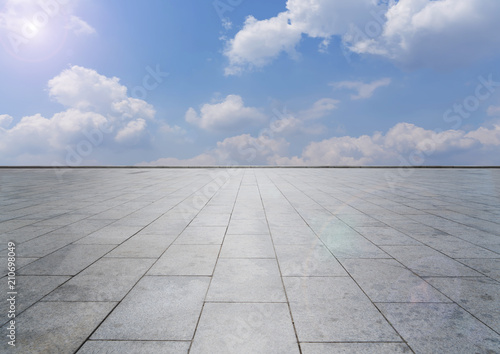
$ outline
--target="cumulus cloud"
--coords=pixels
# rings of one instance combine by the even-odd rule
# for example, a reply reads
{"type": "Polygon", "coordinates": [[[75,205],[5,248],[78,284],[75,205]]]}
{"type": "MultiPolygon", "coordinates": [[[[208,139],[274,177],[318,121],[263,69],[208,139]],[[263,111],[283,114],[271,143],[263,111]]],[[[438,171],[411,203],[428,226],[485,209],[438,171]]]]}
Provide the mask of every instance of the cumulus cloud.
{"type": "Polygon", "coordinates": [[[230,64],[225,70],[226,75],[232,75],[239,74],[246,68],[262,67],[268,64],[282,52],[286,52],[293,56],[295,55],[295,46],[300,41],[301,35],[301,31],[295,26],[289,25],[289,17],[285,12],[276,17],[266,20],[259,21],[250,15],[246,20],[243,29],[237,33],[235,37],[228,41],[224,54],[229,58],[230,64]]]}
{"type": "Polygon", "coordinates": [[[274,164],[274,161],[281,156],[286,155],[289,144],[284,138],[272,138],[265,135],[254,137],[248,134],[244,134],[227,138],[222,141],[217,142],[216,147],[207,152],[190,159],[164,158],[151,162],[144,162],[137,165],[143,166],[175,166],[179,165],[186,166],[229,165],[265,165],[274,164]]]}
{"type": "Polygon", "coordinates": [[[266,120],[266,116],[256,108],[252,107],[246,107],[241,96],[235,95],[228,95],[222,102],[210,104],[204,104],[198,113],[194,108],[189,108],[185,115],[185,120],[189,123],[197,126],[202,129],[210,131],[232,131],[240,129],[247,126],[261,123],[266,120]]]}
{"type": "Polygon", "coordinates": [[[300,156],[288,156],[289,143],[283,137],[263,135],[253,137],[247,134],[231,137],[217,143],[216,148],[190,159],[182,159],[166,158],[140,165],[228,165],[281,165],[314,166],[326,165],[330,166],[347,165],[353,166],[376,165],[464,165],[495,165],[500,163],[498,152],[500,145],[500,124],[493,124],[488,127],[484,126],[468,132],[461,130],[433,131],[407,123],[399,123],[385,133],[376,132],[371,135],[334,137],[320,141],[308,143],[300,156]]]}
{"type": "Polygon", "coordinates": [[[228,42],[224,53],[230,61],[226,71],[227,75],[238,74],[245,70],[266,65],[284,52],[296,57],[297,53],[296,49],[303,35],[320,39],[319,50],[325,52],[331,38],[335,36],[340,38],[350,52],[383,56],[409,67],[426,66],[440,68],[466,64],[492,54],[499,54],[500,37],[492,35],[500,30],[500,23],[497,19],[500,8],[500,2],[496,0],[404,0],[396,1],[356,0],[287,0],[286,10],[269,19],[257,20],[253,16],[248,17],[242,29],[228,42]]]}
{"type": "Polygon", "coordinates": [[[14,118],[9,115],[0,115],[0,129],[3,128],[8,128],[12,122],[14,118]]]}
{"type": "Polygon", "coordinates": [[[388,131],[385,135],[379,132],[375,133],[371,136],[365,135],[358,137],[335,137],[318,142],[313,142],[306,146],[301,156],[278,158],[275,163],[286,165],[398,165],[402,163],[408,165],[433,164],[449,164],[454,161],[459,163],[472,164],[479,164],[486,155],[490,164],[498,163],[497,151],[500,145],[500,125],[494,125],[490,128],[482,127],[470,132],[459,130],[450,130],[439,132],[429,130],[407,123],[399,123],[388,131]],[[455,159],[462,154],[467,154],[469,161],[455,159]]]}
{"type": "Polygon", "coordinates": [[[365,83],[360,81],[346,81],[329,84],[336,88],[344,88],[351,89],[357,91],[357,94],[351,95],[351,99],[354,100],[364,99],[372,97],[372,96],[376,89],[386,86],[390,85],[392,79],[388,78],[382,78],[384,79],[377,80],[369,83],[365,83]]]}
{"type": "Polygon", "coordinates": [[[499,32],[500,26],[497,15],[500,10],[500,2],[493,0],[443,0],[439,1],[421,0],[403,0],[391,5],[385,15],[386,20],[381,35],[375,38],[358,38],[351,43],[351,50],[358,53],[365,53],[380,54],[393,59],[406,65],[415,66],[446,67],[450,65],[463,65],[478,59],[498,52],[499,38],[491,34],[499,32]]]}
{"type": "Polygon", "coordinates": [[[99,74],[93,70],[77,66],[67,69],[48,82],[48,93],[56,101],[66,106],[66,110],[55,114],[49,118],[36,114],[22,118],[17,124],[10,126],[12,117],[4,115],[0,116],[1,135],[0,154],[4,164],[16,163],[21,155],[36,161],[45,161],[44,164],[50,164],[50,159],[60,162],[64,160],[64,156],[68,149],[74,151],[85,145],[85,152],[79,154],[86,158],[87,150],[124,145],[129,146],[143,145],[148,143],[147,122],[154,122],[155,109],[144,101],[128,97],[126,88],[120,84],[118,78],[110,78],[99,74]]]}

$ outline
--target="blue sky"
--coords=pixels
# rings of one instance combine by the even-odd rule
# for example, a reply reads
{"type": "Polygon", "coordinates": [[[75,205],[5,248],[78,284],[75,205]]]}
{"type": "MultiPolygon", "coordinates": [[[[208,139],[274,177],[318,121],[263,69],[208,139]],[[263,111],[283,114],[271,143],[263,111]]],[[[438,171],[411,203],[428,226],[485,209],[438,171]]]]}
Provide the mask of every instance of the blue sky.
{"type": "Polygon", "coordinates": [[[188,0],[110,1],[84,0],[3,0],[0,6],[0,165],[219,165],[224,164],[265,165],[500,165],[500,38],[494,34],[499,32],[500,1],[494,0],[402,0],[398,1],[356,0],[188,0]]]}

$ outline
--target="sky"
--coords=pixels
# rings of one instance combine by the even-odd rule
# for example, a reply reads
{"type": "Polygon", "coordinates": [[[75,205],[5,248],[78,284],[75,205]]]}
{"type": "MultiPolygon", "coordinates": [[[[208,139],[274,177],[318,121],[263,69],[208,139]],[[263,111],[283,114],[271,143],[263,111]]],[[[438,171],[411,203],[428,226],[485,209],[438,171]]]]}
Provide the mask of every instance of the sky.
{"type": "Polygon", "coordinates": [[[500,0],[165,0],[0,0],[0,165],[88,166],[93,165],[295,165],[299,166],[390,165],[500,165],[500,14],[500,0]]]}

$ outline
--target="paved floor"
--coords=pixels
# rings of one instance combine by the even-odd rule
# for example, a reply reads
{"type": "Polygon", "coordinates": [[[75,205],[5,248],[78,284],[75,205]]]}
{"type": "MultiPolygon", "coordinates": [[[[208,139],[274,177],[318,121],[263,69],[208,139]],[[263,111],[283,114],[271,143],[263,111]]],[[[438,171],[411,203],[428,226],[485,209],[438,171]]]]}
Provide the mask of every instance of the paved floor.
{"type": "MultiPolygon", "coordinates": [[[[150,169],[8,170],[0,170],[0,245],[3,275],[7,273],[7,243],[15,242],[16,286],[15,350],[7,344],[9,301],[0,302],[0,316],[3,325],[0,352],[87,353],[412,353],[500,353],[500,170],[278,169],[150,169]]],[[[2,298],[7,299],[7,277],[1,278],[2,298]]]]}

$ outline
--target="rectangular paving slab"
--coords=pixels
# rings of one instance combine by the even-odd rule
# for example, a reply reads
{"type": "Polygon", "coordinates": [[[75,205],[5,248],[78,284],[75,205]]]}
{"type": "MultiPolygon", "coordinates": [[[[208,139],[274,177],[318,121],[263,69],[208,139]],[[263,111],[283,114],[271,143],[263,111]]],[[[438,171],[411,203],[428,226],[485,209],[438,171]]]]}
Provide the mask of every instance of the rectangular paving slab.
{"type": "Polygon", "coordinates": [[[209,276],[213,273],[220,247],[219,245],[171,245],[163,255],[161,256],[148,273],[148,275],[204,275],[209,276]]]}
{"type": "Polygon", "coordinates": [[[496,333],[455,304],[426,304],[410,303],[406,304],[398,303],[377,304],[377,306],[406,341],[415,353],[496,353],[500,347],[500,335],[496,333]]]}
{"type": "Polygon", "coordinates": [[[154,259],[142,259],[136,258],[132,259],[122,258],[102,258],[64,284],[43,299],[43,301],[120,301],[153,264],[154,259]]]}
{"type": "MultiPolygon", "coordinates": [[[[114,307],[117,303],[109,302],[38,302],[19,316],[16,320],[16,351],[20,353],[74,353],[114,307]]],[[[7,353],[13,348],[7,345],[5,338],[0,345],[0,352],[7,353]]],[[[7,332],[5,324],[2,329],[3,334],[7,332]]]]}
{"type": "Polygon", "coordinates": [[[155,276],[145,276],[140,281],[98,328],[90,339],[100,340],[191,340],[193,336],[201,311],[205,295],[210,281],[209,277],[155,276]]]}
{"type": "Polygon", "coordinates": [[[353,280],[346,277],[286,277],[284,281],[298,336],[300,342],[318,342],[383,341],[400,341],[401,339],[353,280]]]}
{"type": "Polygon", "coordinates": [[[299,348],[292,324],[287,304],[283,303],[207,303],[204,307],[190,353],[267,353],[271,354],[278,353],[299,353],[299,348]]]}
{"type": "Polygon", "coordinates": [[[217,264],[206,300],[208,301],[227,302],[285,302],[286,300],[280,275],[276,259],[256,259],[250,258],[244,259],[220,258],[217,264]]]}

